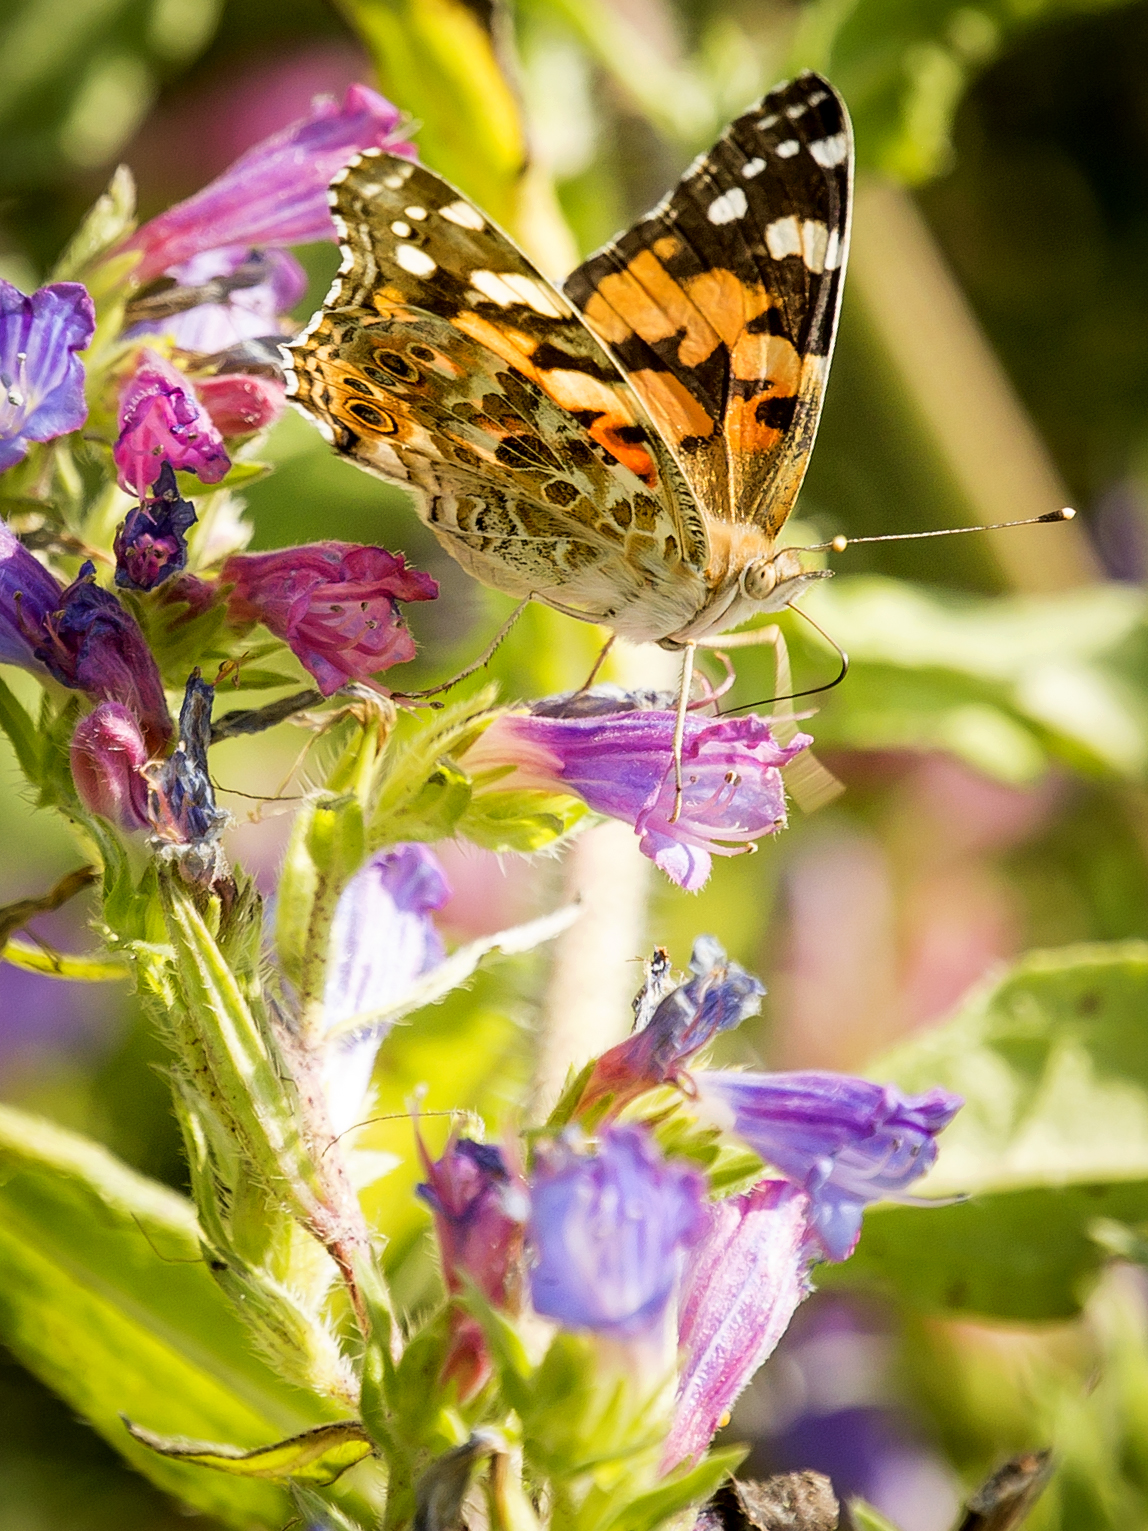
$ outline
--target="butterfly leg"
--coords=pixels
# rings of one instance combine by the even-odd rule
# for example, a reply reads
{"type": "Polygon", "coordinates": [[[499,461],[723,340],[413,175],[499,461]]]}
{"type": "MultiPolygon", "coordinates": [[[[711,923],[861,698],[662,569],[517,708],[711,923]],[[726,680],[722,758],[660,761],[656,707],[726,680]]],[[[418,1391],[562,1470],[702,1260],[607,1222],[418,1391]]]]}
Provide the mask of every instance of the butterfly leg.
{"type": "Polygon", "coordinates": [[[686,717],[688,713],[697,643],[691,641],[684,646],[682,670],[673,742],[673,759],[675,786],[674,807],[669,820],[670,824],[676,822],[681,814],[683,795],[683,781],[682,758],[686,717]]]}
{"type": "Polygon", "coordinates": [[[582,692],[589,690],[596,679],[616,640],[616,634],[612,634],[600,651],[587,678],[578,689],[582,692]]]}
{"type": "Polygon", "coordinates": [[[504,623],[476,661],[444,682],[430,688],[414,692],[394,693],[394,700],[401,702],[423,699],[434,696],[453,687],[457,683],[475,673],[486,665],[500,646],[533,598],[531,594],[523,599],[504,623]]]}

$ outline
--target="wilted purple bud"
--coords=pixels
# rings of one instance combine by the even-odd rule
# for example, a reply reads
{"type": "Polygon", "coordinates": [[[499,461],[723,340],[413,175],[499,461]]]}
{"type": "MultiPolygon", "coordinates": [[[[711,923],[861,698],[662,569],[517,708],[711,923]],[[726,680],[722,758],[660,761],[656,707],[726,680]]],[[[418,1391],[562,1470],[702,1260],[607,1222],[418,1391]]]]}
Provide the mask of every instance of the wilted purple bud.
{"type": "Polygon", "coordinates": [[[892,1085],[882,1086],[860,1078],[819,1071],[767,1074],[704,1070],[691,1077],[698,1097],[718,1122],[737,1134],[764,1160],[806,1191],[811,1201],[810,1221],[829,1260],[847,1259],[859,1236],[864,1206],[902,1190],[931,1167],[937,1155],[936,1135],[950,1122],[963,1100],[940,1088],[909,1097],[892,1085]]]}
{"type": "Polygon", "coordinates": [[[34,650],[35,657],[61,683],[100,699],[123,703],[138,721],[150,755],[161,753],[172,731],[159,670],[138,625],[113,594],[95,584],[93,563],[85,563],[75,581],[57,594],[55,609],[45,614],[38,611],[35,617],[25,602],[17,602],[18,621],[34,650]]]}
{"type": "Polygon", "coordinates": [[[197,519],[193,504],[180,498],[171,462],[165,462],[153,490],[153,494],[128,514],[115,535],[116,586],[149,591],[185,567],[187,559],[186,533],[197,519]]]}
{"type": "MultiPolygon", "coordinates": [[[[360,1016],[383,1010],[423,975],[443,961],[444,947],[430,914],[445,904],[452,893],[436,857],[425,844],[404,844],[381,850],[352,878],[339,899],[332,927],[324,997],[324,1021],[328,1030],[360,1016]]],[[[362,1027],[328,1045],[322,1071],[334,1132],[346,1132],[361,1116],[377,1050],[388,1028],[381,1022],[365,1021],[362,1027]]]]}
{"type": "Polygon", "coordinates": [[[731,855],[746,849],[757,837],[785,826],[785,793],[779,769],[813,741],[799,733],[788,746],[778,745],[766,723],[755,717],[712,719],[687,716],[682,754],[683,794],[680,816],[674,821],[675,787],[673,763],[674,711],[636,709],[586,716],[586,693],[572,699],[552,699],[528,712],[501,715],[466,752],[465,766],[473,772],[512,764],[515,773],[499,782],[499,788],[530,787],[576,793],[595,811],[631,823],[640,837],[641,849],[677,884],[693,892],[708,880],[712,854],[731,855]]]}
{"type": "Polygon", "coordinates": [[[296,259],[285,250],[249,250],[241,248],[208,251],[168,270],[176,286],[138,301],[132,308],[149,316],[132,324],[127,334],[133,339],[148,334],[163,334],[184,352],[211,354],[227,351],[249,338],[276,337],[284,332],[283,316],[299,302],[308,286],[305,272],[296,259]]]}
{"type": "Polygon", "coordinates": [[[334,542],[323,542],[262,553],[232,555],[222,568],[221,582],[235,586],[228,597],[230,617],[237,623],[260,621],[287,643],[327,696],[350,680],[366,680],[375,673],[415,657],[415,645],[399,609],[399,602],[435,599],[439,590],[434,578],[406,567],[403,557],[377,547],[334,542]]]}
{"type": "Polygon", "coordinates": [[[88,809],[130,830],[146,828],[148,823],[148,782],[143,770],[149,758],[147,746],[135,718],[128,708],[117,702],[101,702],[76,725],[70,749],[70,761],[73,779],[80,797],[88,809]]]}
{"type": "Polygon", "coordinates": [[[307,116],[249,149],[224,173],[199,192],[140,227],[126,245],[142,253],[136,275],[141,284],[207,250],[293,245],[336,239],[326,195],[329,182],[358,152],[375,147],[413,159],[413,146],[395,136],[401,113],[377,93],[358,83],[349,87],[341,104],[330,98],[317,98],[307,116]]]}
{"type": "MultiPolygon", "coordinates": [[[[464,1278],[474,1283],[495,1307],[516,1312],[528,1202],[525,1184],[510,1172],[498,1147],[452,1137],[441,1159],[431,1162],[420,1140],[419,1146],[428,1180],[417,1191],[433,1210],[444,1278],[449,1293],[456,1294],[464,1289],[464,1278]]],[[[463,1400],[474,1396],[490,1375],[491,1363],[480,1324],[470,1315],[456,1308],[451,1314],[451,1343],[442,1376],[453,1379],[463,1400]]]]}
{"type": "Polygon", "coordinates": [[[141,351],[139,364],[120,392],[119,432],[113,451],[121,487],[143,499],[159,478],[165,461],[177,470],[195,473],[205,483],[217,483],[231,466],[222,438],[198,399],[192,382],[153,350],[141,351]]]}
{"type": "Polygon", "coordinates": [[[704,1230],[704,1178],[680,1162],[664,1160],[651,1136],[640,1126],[611,1127],[601,1135],[596,1152],[584,1153],[566,1138],[539,1152],[538,1165],[531,1182],[532,1209],[528,1234],[536,1259],[531,1275],[531,1294],[535,1310],[567,1327],[632,1338],[658,1327],[676,1290],[686,1252],[704,1230]]]}
{"type": "Polygon", "coordinates": [[[778,1343],[796,1309],[809,1290],[808,1268],[817,1251],[806,1222],[810,1204],[804,1193],[783,1181],[765,1180],[748,1193],[708,1206],[706,1234],[692,1251],[683,1280],[679,1308],[679,1340],[684,1356],[673,1425],[663,1450],[663,1472],[700,1457],[737,1397],[778,1343]]]}
{"type": "Polygon", "coordinates": [[[47,285],[28,297],[11,284],[0,279],[0,472],[22,459],[30,443],[49,440],[79,429],[88,417],[84,393],[84,368],[77,354],[89,345],[95,329],[94,307],[84,286],[69,282],[47,285]]]}
{"type": "Polygon", "coordinates": [[[576,1109],[579,1114],[608,1096],[612,1113],[645,1090],[673,1081],[690,1058],[721,1032],[735,1027],[759,1011],[765,986],[735,963],[729,961],[716,939],[706,936],[696,939],[690,963],[691,978],[660,998],[643,1028],[598,1058],[576,1109]]]}
{"type": "Polygon", "coordinates": [[[149,816],[156,838],[172,850],[187,881],[208,887],[221,875],[224,865],[219,840],[231,816],[216,807],[213,787],[208,770],[207,751],[210,740],[214,687],[204,682],[196,669],[187,682],[179,720],[179,737],[175,748],[156,775],[149,802],[149,816]]]}

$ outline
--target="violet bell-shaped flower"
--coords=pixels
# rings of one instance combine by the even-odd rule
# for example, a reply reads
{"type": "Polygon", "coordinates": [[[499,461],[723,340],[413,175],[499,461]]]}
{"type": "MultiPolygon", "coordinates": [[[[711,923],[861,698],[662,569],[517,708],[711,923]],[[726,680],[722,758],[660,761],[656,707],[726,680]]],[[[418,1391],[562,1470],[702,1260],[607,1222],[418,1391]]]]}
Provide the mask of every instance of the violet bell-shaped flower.
{"type": "Polygon", "coordinates": [[[689,1255],[679,1302],[678,1333],[683,1359],[673,1423],[663,1451],[663,1473],[701,1456],[741,1392],[777,1345],[797,1308],[809,1291],[809,1266],[820,1250],[807,1225],[808,1198],[800,1189],[780,1180],[764,1180],[747,1193],[706,1206],[706,1233],[689,1255]]]}
{"type": "Polygon", "coordinates": [[[658,1330],[676,1293],[687,1250],[705,1231],[705,1180],[695,1169],[663,1157],[651,1135],[641,1126],[613,1126],[602,1133],[595,1151],[585,1152],[567,1136],[539,1149],[537,1167],[530,1181],[531,1209],[528,1237],[534,1256],[530,1290],[535,1311],[568,1328],[619,1338],[640,1338],[658,1330]]]}
{"type": "Polygon", "coordinates": [[[467,751],[463,763],[471,774],[513,766],[513,773],[497,781],[498,789],[529,788],[576,793],[595,811],[633,825],[642,849],[676,884],[694,892],[708,880],[714,854],[733,855],[750,848],[757,838],[785,826],[785,795],[780,769],[813,741],[799,733],[788,746],[779,745],[767,724],[755,716],[713,719],[687,715],[682,753],[683,795],[680,815],[673,817],[676,797],[673,765],[674,711],[647,707],[643,698],[620,708],[616,691],[603,689],[548,699],[526,712],[507,713],[496,719],[467,751]],[[588,711],[599,698],[605,711],[588,711]]]}
{"type": "MultiPolygon", "coordinates": [[[[492,1305],[504,1311],[518,1312],[525,1223],[529,1206],[525,1184],[510,1171],[499,1148],[452,1136],[440,1160],[431,1161],[420,1139],[418,1143],[428,1181],[416,1189],[432,1209],[445,1284],[452,1297],[463,1291],[466,1279],[474,1283],[492,1305]]],[[[463,1400],[473,1397],[489,1378],[492,1367],[480,1322],[456,1305],[452,1308],[450,1345],[443,1369],[443,1379],[453,1379],[463,1400]]]]}
{"type": "Polygon", "coordinates": [[[94,565],[86,563],[75,581],[65,589],[21,544],[7,526],[0,522],[0,661],[14,663],[95,698],[124,704],[139,723],[150,756],[161,752],[173,730],[158,669],[138,624],[113,595],[94,584],[94,565]]]}
{"type": "MultiPolygon", "coordinates": [[[[369,1017],[401,997],[414,981],[440,964],[446,952],[431,917],[452,895],[438,860],[425,844],[399,844],[376,853],[348,883],[338,902],[332,927],[324,997],[324,1022],[328,1035],[360,1016],[369,1017]]],[[[332,1127],[336,1134],[346,1132],[361,1118],[377,1051],[389,1027],[382,1021],[364,1020],[363,1025],[331,1037],[324,1051],[323,1080],[332,1127]]]]}
{"type": "Polygon", "coordinates": [[[264,553],[240,553],[229,558],[221,571],[221,583],[233,585],[228,597],[229,616],[237,624],[259,621],[288,644],[326,696],[351,680],[368,680],[374,673],[415,657],[415,643],[400,613],[399,602],[433,600],[438,594],[437,582],[430,576],[406,567],[403,557],[377,547],[334,542],[323,542],[264,553]]]}
{"type": "Polygon", "coordinates": [[[89,810],[128,830],[138,830],[148,827],[148,781],[143,769],[148,761],[148,749],[135,717],[124,704],[104,701],[76,725],[70,748],[70,763],[74,783],[81,800],[89,810]]]}
{"type": "Polygon", "coordinates": [[[673,1082],[684,1065],[719,1033],[734,1028],[759,1011],[765,987],[736,963],[730,961],[714,937],[701,936],[695,942],[689,966],[690,978],[684,983],[667,989],[657,967],[652,965],[651,976],[636,1003],[639,1021],[645,1008],[651,1011],[640,1029],[599,1057],[582,1091],[575,1111],[579,1115],[600,1101],[608,1100],[611,1115],[644,1091],[673,1082]]]}
{"type": "Polygon", "coordinates": [[[82,284],[67,282],[50,284],[27,296],[11,284],[0,279],[0,472],[23,459],[31,443],[50,440],[77,430],[84,424],[88,413],[84,395],[84,368],[77,353],[87,348],[95,332],[95,315],[91,298],[82,284]]]}
{"type": "Polygon", "coordinates": [[[145,224],[132,235],[124,248],[141,252],[135,278],[142,284],[208,250],[247,250],[256,246],[287,246],[319,241],[334,241],[336,236],[327,199],[327,188],[337,172],[357,154],[372,147],[413,159],[415,148],[398,136],[400,111],[368,87],[356,83],[348,88],[341,104],[330,98],[316,98],[307,116],[250,148],[218,177],[200,191],[145,224]]]}
{"type": "Polygon", "coordinates": [[[185,567],[187,559],[186,534],[197,519],[193,505],[180,497],[171,463],[166,460],[150,496],[130,512],[117,531],[114,542],[116,561],[115,583],[122,588],[149,591],[185,567]]]}
{"type": "Polygon", "coordinates": [[[811,1203],[810,1220],[828,1260],[845,1260],[858,1240],[865,1205],[898,1193],[933,1166],[937,1152],[936,1136],[952,1119],[962,1104],[962,1098],[939,1087],[911,1097],[893,1086],[829,1072],[811,1071],[772,1074],[726,1071],[700,1071],[690,1077],[698,1101],[712,1121],[742,1138],[764,1161],[807,1192],[811,1203]]]}
{"type": "Polygon", "coordinates": [[[113,450],[121,487],[143,500],[159,479],[165,461],[176,470],[195,473],[203,483],[214,484],[225,476],[231,464],[221,436],[197,396],[192,382],[156,352],[145,348],[140,354],[138,365],[121,390],[119,408],[119,432],[113,450]]]}
{"type": "Polygon", "coordinates": [[[297,260],[285,250],[250,250],[243,248],[209,250],[167,270],[176,286],[142,298],[129,306],[129,339],[160,333],[181,350],[205,355],[228,351],[249,339],[280,337],[285,331],[284,316],[302,299],[307,287],[306,274],[297,260]]]}

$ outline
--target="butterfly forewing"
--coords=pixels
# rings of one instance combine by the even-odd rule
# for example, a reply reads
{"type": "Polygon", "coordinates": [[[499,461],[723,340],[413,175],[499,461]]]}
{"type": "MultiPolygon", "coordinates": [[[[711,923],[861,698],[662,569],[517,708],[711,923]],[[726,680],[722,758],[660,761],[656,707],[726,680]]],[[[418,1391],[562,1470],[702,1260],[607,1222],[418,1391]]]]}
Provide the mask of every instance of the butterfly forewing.
{"type": "Polygon", "coordinates": [[[774,537],[793,507],[812,448],[837,323],[848,240],[852,161],[852,133],[843,101],[823,78],[807,74],[769,93],[759,105],[736,120],[709,153],[696,161],[670,196],[634,228],[589,258],[566,280],[565,291],[617,357],[709,516],[752,524],[774,537]]]}
{"type": "MultiPolygon", "coordinates": [[[[616,364],[565,299],[481,212],[431,171],[388,155],[364,155],[332,188],[333,208],[345,242],[345,263],[322,313],[291,349],[296,399],[326,424],[338,449],[364,466],[422,491],[424,518],[456,558],[485,581],[514,594],[561,595],[607,621],[654,580],[695,586],[707,556],[704,524],[678,466],[616,364]]],[[[698,597],[683,590],[664,617],[665,632],[678,622],[677,607],[698,597]]]]}

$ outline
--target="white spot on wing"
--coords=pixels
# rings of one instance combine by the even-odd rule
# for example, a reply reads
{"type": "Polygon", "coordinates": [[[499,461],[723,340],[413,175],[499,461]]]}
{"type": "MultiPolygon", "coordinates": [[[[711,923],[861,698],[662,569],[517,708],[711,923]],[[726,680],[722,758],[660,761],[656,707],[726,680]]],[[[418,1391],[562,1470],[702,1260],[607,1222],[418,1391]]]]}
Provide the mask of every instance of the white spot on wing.
{"type": "Polygon", "coordinates": [[[764,131],[769,129],[776,125],[780,119],[776,113],[772,113],[767,116],[763,116],[759,121],[758,127],[764,131]]]}
{"type": "Polygon", "coordinates": [[[848,153],[848,145],[845,133],[839,133],[826,138],[810,142],[808,146],[810,154],[819,165],[826,169],[834,167],[844,162],[848,153]]]}
{"type": "Polygon", "coordinates": [[[716,198],[707,209],[707,217],[713,224],[720,225],[735,221],[745,215],[748,205],[745,191],[739,187],[734,187],[716,198]]]}
{"type": "Polygon", "coordinates": [[[487,270],[477,270],[470,274],[470,284],[486,298],[502,307],[518,304],[528,306],[541,315],[552,318],[567,318],[572,312],[542,280],[520,273],[497,273],[487,270]]]}
{"type": "Polygon", "coordinates": [[[839,231],[834,228],[829,234],[825,255],[824,266],[827,271],[836,270],[840,265],[843,252],[839,231]]]}
{"type": "Polygon", "coordinates": [[[828,234],[826,225],[818,220],[805,220],[802,226],[802,258],[805,265],[811,272],[818,274],[824,271],[827,250],[828,234]]]}
{"type": "Polygon", "coordinates": [[[779,262],[789,256],[801,254],[802,240],[801,230],[796,215],[789,215],[773,222],[766,227],[765,237],[770,256],[779,262]]]}
{"type": "Polygon", "coordinates": [[[741,173],[744,178],[749,179],[757,176],[766,167],[766,161],[759,157],[755,157],[747,162],[742,168],[741,173]]]}
{"type": "Polygon", "coordinates": [[[787,159],[797,154],[800,149],[800,142],[794,138],[778,143],[775,148],[778,158],[787,159]]]}
{"type": "Polygon", "coordinates": [[[829,93],[825,91],[819,91],[808,98],[808,104],[810,107],[818,105],[829,98],[829,93]]]}
{"type": "Polygon", "coordinates": [[[791,120],[795,120],[801,117],[808,109],[810,104],[808,100],[799,101],[785,108],[785,115],[791,120]]]}
{"type": "Polygon", "coordinates": [[[425,220],[428,216],[425,208],[415,205],[405,207],[404,211],[407,217],[419,221],[425,220]]]}
{"type": "Polygon", "coordinates": [[[425,278],[433,274],[437,269],[436,262],[425,252],[412,245],[400,244],[395,250],[395,261],[403,269],[413,275],[425,278]]]}
{"type": "Polygon", "coordinates": [[[391,190],[400,190],[413,172],[413,165],[408,165],[401,168],[384,178],[383,183],[384,187],[391,190]]]}
{"type": "Polygon", "coordinates": [[[485,222],[479,211],[466,201],[460,199],[446,205],[440,209],[441,216],[460,227],[480,232],[485,229],[485,222]]]}
{"type": "Polygon", "coordinates": [[[401,238],[409,238],[412,232],[411,225],[403,220],[397,220],[391,223],[391,231],[397,236],[401,238]]]}

